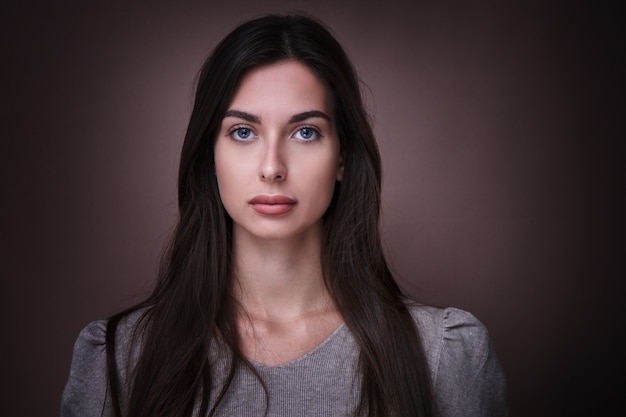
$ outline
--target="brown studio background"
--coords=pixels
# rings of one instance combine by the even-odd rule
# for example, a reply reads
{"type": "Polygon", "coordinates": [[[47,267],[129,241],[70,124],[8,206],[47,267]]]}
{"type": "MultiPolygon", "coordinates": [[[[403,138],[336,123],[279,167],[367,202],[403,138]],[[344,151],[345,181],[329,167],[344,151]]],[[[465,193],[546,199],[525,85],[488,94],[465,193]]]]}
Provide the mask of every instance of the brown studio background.
{"type": "Polygon", "coordinates": [[[306,10],[325,21],[347,49],[367,86],[367,95],[384,162],[383,229],[391,263],[403,283],[418,300],[470,310],[488,326],[509,382],[511,416],[589,415],[615,394],[623,361],[615,360],[620,348],[610,343],[619,307],[611,298],[618,294],[617,246],[618,142],[615,82],[621,70],[613,59],[617,24],[616,13],[598,3],[592,9],[554,2],[506,6],[486,3],[351,2],[273,0],[260,3],[251,1],[207,2],[185,6],[97,3],[29,4],[5,3],[2,7],[2,132],[0,154],[3,180],[2,229],[2,381],[0,416],[57,416],[61,392],[67,377],[73,341],[84,324],[122,309],[151,287],[161,249],[177,215],[175,183],[179,152],[191,106],[193,78],[211,47],[239,21],[270,11],[306,10]]]}

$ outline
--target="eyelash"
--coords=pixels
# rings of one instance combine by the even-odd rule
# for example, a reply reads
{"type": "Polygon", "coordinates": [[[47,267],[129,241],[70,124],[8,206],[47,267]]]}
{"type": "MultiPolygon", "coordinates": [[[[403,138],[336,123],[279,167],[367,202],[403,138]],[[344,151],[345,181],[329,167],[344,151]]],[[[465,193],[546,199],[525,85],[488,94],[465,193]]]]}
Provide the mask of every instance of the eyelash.
{"type": "Polygon", "coordinates": [[[298,127],[298,128],[292,136],[294,136],[299,133],[303,130],[305,129],[309,130],[313,132],[314,137],[309,139],[303,139],[305,138],[300,139],[296,138],[298,141],[306,143],[310,143],[315,141],[318,140],[323,137],[323,136],[318,128],[312,126],[306,125],[305,125],[298,127]]]}
{"type": "Polygon", "coordinates": [[[242,130],[248,130],[251,135],[255,135],[252,137],[256,137],[256,135],[253,130],[250,127],[246,126],[235,126],[229,131],[227,136],[228,136],[233,140],[237,142],[245,142],[249,140],[249,138],[243,138],[239,139],[233,136],[237,133],[242,130]]]}
{"type": "MultiPolygon", "coordinates": [[[[237,142],[246,142],[253,139],[257,136],[253,129],[249,127],[244,125],[245,126],[235,126],[229,131],[227,135],[233,140],[237,142]],[[252,137],[242,138],[236,138],[235,135],[236,134],[242,130],[247,130],[252,137]]],[[[301,131],[306,129],[312,131],[314,137],[309,139],[303,138],[294,138],[298,141],[302,143],[311,143],[323,137],[320,130],[314,126],[306,125],[298,127],[292,135],[292,137],[300,133],[301,135],[301,131]]]]}

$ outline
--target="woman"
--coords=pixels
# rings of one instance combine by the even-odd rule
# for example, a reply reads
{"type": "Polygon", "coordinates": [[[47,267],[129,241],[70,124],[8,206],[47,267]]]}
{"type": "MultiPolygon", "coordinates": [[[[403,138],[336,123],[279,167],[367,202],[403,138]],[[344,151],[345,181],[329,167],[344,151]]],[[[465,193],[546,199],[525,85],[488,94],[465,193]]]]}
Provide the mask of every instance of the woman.
{"type": "Polygon", "coordinates": [[[97,321],[84,328],[76,343],[70,375],[63,397],[62,416],[305,416],[498,416],[506,414],[504,378],[483,326],[471,314],[455,309],[442,309],[412,304],[395,282],[383,256],[378,228],[381,178],[380,155],[364,109],[355,72],[343,49],[324,26],[310,17],[269,15],[246,22],[227,35],[205,62],[198,81],[195,103],[182,151],[179,178],[179,221],[163,263],[156,289],[145,301],[105,321],[97,321]]]}

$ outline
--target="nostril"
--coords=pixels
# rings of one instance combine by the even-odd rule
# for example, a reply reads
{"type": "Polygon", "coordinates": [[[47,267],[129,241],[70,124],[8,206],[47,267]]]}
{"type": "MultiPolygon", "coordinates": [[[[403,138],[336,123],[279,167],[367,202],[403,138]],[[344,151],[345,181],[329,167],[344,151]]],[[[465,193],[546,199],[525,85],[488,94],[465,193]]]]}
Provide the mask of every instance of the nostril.
{"type": "Polygon", "coordinates": [[[261,181],[272,182],[277,182],[284,181],[286,177],[286,171],[284,167],[278,167],[269,167],[266,169],[261,169],[259,173],[259,177],[261,181]]]}

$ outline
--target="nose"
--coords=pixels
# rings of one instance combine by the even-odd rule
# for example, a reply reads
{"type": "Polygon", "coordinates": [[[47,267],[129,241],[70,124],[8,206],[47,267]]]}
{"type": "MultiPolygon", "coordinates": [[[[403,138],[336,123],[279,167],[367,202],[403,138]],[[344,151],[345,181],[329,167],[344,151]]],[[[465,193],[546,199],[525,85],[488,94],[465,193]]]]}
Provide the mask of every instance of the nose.
{"type": "Polygon", "coordinates": [[[267,143],[265,147],[259,171],[259,177],[262,182],[281,182],[286,179],[287,171],[287,167],[279,144],[274,142],[275,143],[267,143]]]}

